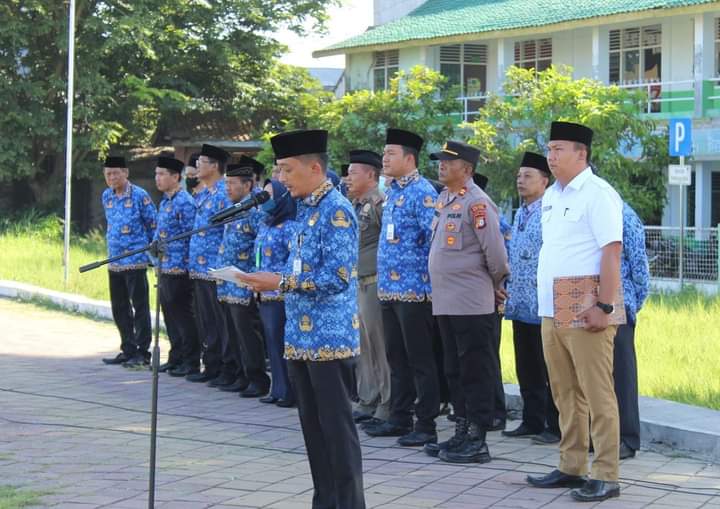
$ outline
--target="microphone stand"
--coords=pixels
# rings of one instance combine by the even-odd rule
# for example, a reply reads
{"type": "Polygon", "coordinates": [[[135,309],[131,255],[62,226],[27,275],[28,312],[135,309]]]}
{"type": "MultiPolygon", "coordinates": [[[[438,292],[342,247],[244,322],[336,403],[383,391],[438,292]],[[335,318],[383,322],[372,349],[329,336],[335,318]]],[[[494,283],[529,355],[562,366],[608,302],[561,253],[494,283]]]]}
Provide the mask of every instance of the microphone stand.
{"type": "Polygon", "coordinates": [[[152,389],[151,412],[151,435],[149,469],[148,508],[154,509],[156,477],[157,427],[158,405],[159,365],[160,349],[159,345],[160,319],[160,303],[161,281],[162,257],[166,251],[167,245],[173,242],[187,238],[198,233],[236,221],[241,212],[216,223],[212,223],[177,235],[161,241],[154,241],[143,247],[122,254],[81,266],[78,272],[83,273],[113,262],[147,251],[159,260],[155,269],[156,277],[155,319],[154,328],[154,342],[152,352],[152,389]]]}

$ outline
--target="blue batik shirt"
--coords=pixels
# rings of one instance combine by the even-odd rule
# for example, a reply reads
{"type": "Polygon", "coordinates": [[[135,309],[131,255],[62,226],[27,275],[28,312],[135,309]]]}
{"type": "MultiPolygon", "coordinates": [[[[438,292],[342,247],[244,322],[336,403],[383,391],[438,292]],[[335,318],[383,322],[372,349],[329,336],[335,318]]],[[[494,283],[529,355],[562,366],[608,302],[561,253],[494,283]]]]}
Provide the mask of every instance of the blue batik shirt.
{"type": "Polygon", "coordinates": [[[509,241],[507,242],[510,268],[510,277],[508,283],[508,299],[505,306],[505,318],[509,320],[515,320],[530,324],[540,324],[541,320],[538,314],[537,283],[537,273],[539,252],[542,245],[541,216],[542,199],[539,199],[528,205],[524,205],[516,212],[509,241]]]}
{"type": "MultiPolygon", "coordinates": [[[[245,272],[251,272],[254,266],[253,259],[254,244],[263,213],[254,208],[240,216],[238,220],[226,225],[222,241],[219,248],[219,258],[218,265],[223,267],[232,265],[245,272]]],[[[217,288],[218,300],[222,302],[247,305],[251,303],[253,295],[252,290],[244,286],[240,286],[232,282],[224,281],[217,281],[217,288]]]]}
{"type": "MultiPolygon", "coordinates": [[[[171,195],[165,194],[159,206],[157,218],[157,228],[154,235],[154,241],[162,241],[191,230],[195,221],[196,207],[194,198],[183,188],[171,195]]],[[[177,240],[165,245],[161,268],[162,274],[186,274],[188,269],[190,238],[177,240]]]]}
{"type": "Polygon", "coordinates": [[[388,190],[383,211],[382,226],[378,247],[378,296],[381,301],[421,302],[431,298],[431,285],[428,268],[428,260],[432,231],[432,222],[435,215],[435,204],[438,194],[432,185],[416,171],[409,175],[393,180],[388,190]]]}
{"type": "MultiPolygon", "coordinates": [[[[107,224],[106,238],[109,257],[113,257],[145,246],[152,241],[156,222],[156,209],[148,193],[143,189],[133,184],[128,182],[125,192],[118,196],[110,187],[103,192],[102,198],[107,224]]],[[[144,252],[111,263],[108,267],[110,271],[121,271],[146,268],[149,264],[148,254],[144,252]]]]}
{"type": "MultiPolygon", "coordinates": [[[[264,221],[260,222],[259,230],[255,242],[255,246],[254,265],[257,272],[274,272],[281,273],[287,264],[289,255],[289,247],[293,234],[296,222],[292,220],[287,220],[276,225],[270,226],[264,221]]],[[[261,297],[263,301],[280,301],[284,299],[283,295],[279,290],[261,292],[261,297]]]]}
{"type": "Polygon", "coordinates": [[[621,262],[621,275],[627,319],[629,324],[635,324],[637,314],[640,310],[648,294],[650,278],[649,265],[646,250],[644,225],[638,215],[628,204],[623,203],[623,246],[621,262]]]}
{"type": "Polygon", "coordinates": [[[308,197],[298,204],[296,223],[289,247],[289,257],[283,272],[282,289],[285,295],[286,324],[285,329],[285,358],[293,360],[316,361],[326,361],[349,358],[359,355],[359,323],[357,296],[358,225],[351,203],[327,180],[308,197]]]}
{"type": "MultiPolygon", "coordinates": [[[[224,231],[224,226],[218,226],[192,236],[189,248],[189,274],[191,278],[213,280],[208,275],[208,269],[213,268],[218,268],[218,252],[224,231]]],[[[197,211],[195,218],[194,228],[196,229],[210,224],[210,217],[233,204],[227,194],[224,179],[220,179],[211,186],[205,188],[195,196],[197,211]]]]}

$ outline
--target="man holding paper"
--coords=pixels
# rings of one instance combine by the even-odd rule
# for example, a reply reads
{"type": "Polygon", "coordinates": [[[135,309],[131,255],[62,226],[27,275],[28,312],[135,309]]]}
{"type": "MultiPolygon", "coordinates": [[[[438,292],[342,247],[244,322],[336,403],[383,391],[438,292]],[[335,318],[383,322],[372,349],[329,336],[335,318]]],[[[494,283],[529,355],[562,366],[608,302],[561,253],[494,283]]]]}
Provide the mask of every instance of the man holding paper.
{"type": "Polygon", "coordinates": [[[538,313],[542,320],[542,341],[553,397],[558,408],[561,433],[559,467],[548,475],[527,477],[530,485],[543,488],[576,487],[570,494],[578,501],[593,502],[619,496],[619,419],[613,379],[613,341],[618,321],[614,307],[623,307],[617,296],[620,283],[620,261],[623,235],[622,200],[610,184],[593,174],[589,164],[593,131],[585,126],[566,122],[553,122],[548,145],[548,163],[556,181],[542,197],[541,219],[543,244],[540,251],[537,276],[538,298],[538,313]],[[595,450],[590,479],[586,479],[589,441],[591,436],[595,450]],[[574,294],[580,295],[581,305],[567,307],[574,294]],[[584,288],[584,296],[574,290],[584,288]],[[559,291],[570,286],[570,291],[559,291]]]}
{"type": "Polygon", "coordinates": [[[238,281],[248,284],[256,291],[280,290],[285,298],[286,321],[285,328],[285,357],[288,361],[288,373],[296,393],[299,415],[314,484],[313,508],[343,508],[364,509],[361,451],[350,403],[355,358],[359,353],[358,279],[357,274],[358,252],[358,225],[352,205],[334,186],[327,176],[327,131],[317,130],[285,132],[270,139],[280,170],[280,179],[294,198],[299,199],[295,227],[290,241],[288,262],[281,273],[259,272],[237,276],[238,281]]]}

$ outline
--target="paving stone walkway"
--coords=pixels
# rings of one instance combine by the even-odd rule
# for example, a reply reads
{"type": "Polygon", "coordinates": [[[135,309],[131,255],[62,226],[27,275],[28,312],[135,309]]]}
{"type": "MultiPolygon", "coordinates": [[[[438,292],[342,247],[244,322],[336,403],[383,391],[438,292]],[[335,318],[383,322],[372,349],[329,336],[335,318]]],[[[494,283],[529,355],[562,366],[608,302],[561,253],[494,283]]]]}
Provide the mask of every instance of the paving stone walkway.
{"type": "MultiPolygon", "coordinates": [[[[118,340],[113,325],[11,301],[0,301],[0,484],[47,492],[42,501],[46,508],[147,508],[151,377],[149,371],[104,366],[99,358],[115,353],[118,340]]],[[[312,486],[295,409],[280,409],[161,374],[156,506],[176,509],[264,507],[285,509],[310,508],[312,486]]],[[[498,433],[490,433],[489,444],[495,460],[488,465],[454,466],[428,457],[418,450],[395,447],[393,438],[370,438],[361,433],[367,506],[397,509],[423,508],[472,509],[487,507],[520,508],[593,507],[571,501],[567,491],[530,489],[523,480],[528,473],[548,472],[559,458],[555,446],[535,446],[522,439],[505,439],[498,433]]],[[[622,497],[595,506],[630,509],[643,507],[720,508],[720,466],[642,451],[637,458],[621,463],[622,497]]],[[[451,433],[450,423],[441,417],[441,440],[451,433]]]]}

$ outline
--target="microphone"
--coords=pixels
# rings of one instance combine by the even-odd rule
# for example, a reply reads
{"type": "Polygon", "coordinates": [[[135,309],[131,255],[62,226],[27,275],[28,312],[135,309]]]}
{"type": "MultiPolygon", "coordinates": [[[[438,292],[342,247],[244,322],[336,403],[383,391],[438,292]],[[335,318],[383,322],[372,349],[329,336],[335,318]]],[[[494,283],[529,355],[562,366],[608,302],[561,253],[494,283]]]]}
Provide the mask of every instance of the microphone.
{"type": "Polygon", "coordinates": [[[270,199],[269,193],[265,191],[262,191],[215,214],[210,219],[210,223],[215,224],[224,221],[224,220],[249,210],[266,202],[270,199]]]}

